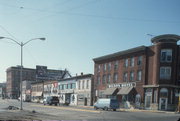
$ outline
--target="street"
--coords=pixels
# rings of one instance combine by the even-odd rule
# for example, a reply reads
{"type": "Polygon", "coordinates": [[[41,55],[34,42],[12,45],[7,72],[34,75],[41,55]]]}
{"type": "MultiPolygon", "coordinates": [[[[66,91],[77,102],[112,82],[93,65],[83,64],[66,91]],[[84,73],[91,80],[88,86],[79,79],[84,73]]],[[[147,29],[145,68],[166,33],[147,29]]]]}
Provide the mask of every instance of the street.
{"type": "Polygon", "coordinates": [[[20,102],[16,100],[4,99],[6,100],[0,100],[0,119],[6,119],[2,117],[7,117],[9,121],[11,117],[13,120],[19,120],[18,116],[21,118],[25,119],[48,120],[73,120],[71,119],[80,120],[85,120],[83,119],[90,120],[109,120],[114,121],[112,120],[129,121],[176,121],[180,118],[180,114],[168,113],[163,113],[143,112],[137,112],[123,111],[119,110],[114,112],[115,111],[112,111],[94,110],[93,107],[75,106],[50,106],[37,103],[25,102],[23,102],[23,111],[15,110],[6,112],[8,111],[4,108],[6,108],[10,105],[13,106],[20,107],[20,102]],[[35,114],[31,113],[34,110],[36,112],[35,114]],[[12,115],[16,115],[14,117],[17,117],[14,119],[12,115]],[[28,118],[25,117],[28,116],[28,118]]]}

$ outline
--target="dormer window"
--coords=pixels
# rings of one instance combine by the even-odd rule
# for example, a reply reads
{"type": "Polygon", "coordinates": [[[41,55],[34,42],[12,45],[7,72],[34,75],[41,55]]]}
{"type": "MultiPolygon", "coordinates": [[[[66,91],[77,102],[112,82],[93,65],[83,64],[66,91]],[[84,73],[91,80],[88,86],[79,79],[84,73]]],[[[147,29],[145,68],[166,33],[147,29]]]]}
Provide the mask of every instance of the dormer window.
{"type": "Polygon", "coordinates": [[[162,49],[161,52],[161,62],[172,62],[172,49],[162,49]]]}

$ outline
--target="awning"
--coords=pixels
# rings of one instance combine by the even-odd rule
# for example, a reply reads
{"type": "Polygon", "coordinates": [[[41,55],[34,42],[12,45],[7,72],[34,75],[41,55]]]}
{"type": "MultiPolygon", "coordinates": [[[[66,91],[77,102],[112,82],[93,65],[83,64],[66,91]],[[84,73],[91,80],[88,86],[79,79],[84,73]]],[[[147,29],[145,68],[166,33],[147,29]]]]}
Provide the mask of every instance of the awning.
{"type": "Polygon", "coordinates": [[[104,92],[105,95],[113,95],[116,91],[117,90],[119,89],[117,88],[107,88],[104,92]]]}
{"type": "Polygon", "coordinates": [[[129,92],[134,88],[132,87],[122,87],[118,93],[116,94],[119,95],[125,95],[129,94],[129,92]]]}

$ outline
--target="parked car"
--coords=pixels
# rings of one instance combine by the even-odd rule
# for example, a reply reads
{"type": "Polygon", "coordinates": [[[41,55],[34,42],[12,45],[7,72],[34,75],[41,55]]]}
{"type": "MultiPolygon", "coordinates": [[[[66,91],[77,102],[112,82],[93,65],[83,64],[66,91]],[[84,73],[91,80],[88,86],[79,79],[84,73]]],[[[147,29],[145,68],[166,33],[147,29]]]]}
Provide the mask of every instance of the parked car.
{"type": "Polygon", "coordinates": [[[59,105],[59,98],[56,96],[50,96],[48,97],[43,100],[43,104],[46,105],[46,104],[51,105],[53,104],[57,106],[58,103],[59,105]]]}
{"type": "Polygon", "coordinates": [[[114,99],[98,99],[96,103],[94,105],[94,109],[97,109],[95,110],[100,109],[106,110],[113,109],[113,111],[117,111],[115,110],[119,108],[119,104],[118,100],[114,99]]]}

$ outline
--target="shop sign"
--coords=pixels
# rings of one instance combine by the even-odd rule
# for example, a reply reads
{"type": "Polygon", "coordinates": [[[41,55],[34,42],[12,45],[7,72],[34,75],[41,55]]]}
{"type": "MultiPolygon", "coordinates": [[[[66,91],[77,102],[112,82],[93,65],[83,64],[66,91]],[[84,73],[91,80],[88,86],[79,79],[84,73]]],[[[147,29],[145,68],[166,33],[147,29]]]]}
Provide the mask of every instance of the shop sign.
{"type": "Polygon", "coordinates": [[[108,88],[116,88],[129,87],[136,87],[136,83],[135,82],[133,83],[121,83],[108,85],[108,88]]]}
{"type": "Polygon", "coordinates": [[[60,90],[60,93],[74,93],[74,90],[60,90]]]}

